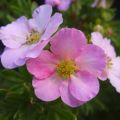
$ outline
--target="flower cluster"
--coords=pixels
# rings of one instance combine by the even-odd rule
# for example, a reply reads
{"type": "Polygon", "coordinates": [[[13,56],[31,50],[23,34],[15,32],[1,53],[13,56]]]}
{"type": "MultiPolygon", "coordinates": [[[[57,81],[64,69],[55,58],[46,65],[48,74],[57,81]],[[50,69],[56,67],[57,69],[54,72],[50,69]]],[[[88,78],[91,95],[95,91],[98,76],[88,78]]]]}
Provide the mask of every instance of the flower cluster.
{"type": "MultiPolygon", "coordinates": [[[[10,24],[6,26],[0,28],[0,38],[4,45],[5,45],[5,49],[1,56],[1,61],[3,66],[8,69],[12,69],[26,64],[28,72],[33,75],[32,85],[34,89],[35,94],[38,99],[45,101],[51,101],[55,100],[60,97],[64,103],[72,107],[76,107],[81,105],[89,101],[95,97],[98,93],[100,88],[99,87],[99,79],[104,80],[109,79],[111,84],[115,87],[118,92],[120,92],[120,69],[119,71],[120,63],[120,57],[116,57],[115,51],[109,40],[107,38],[103,38],[101,34],[97,32],[93,32],[91,35],[91,43],[88,43],[87,39],[83,32],[74,28],[63,28],[57,31],[58,27],[63,21],[61,13],[56,13],[51,17],[52,11],[52,7],[49,5],[42,5],[36,9],[33,13],[33,18],[29,19],[23,16],[18,19],[10,24]],[[50,46],[50,49],[45,49],[49,42],[50,46]]],[[[59,0],[53,0],[59,3],[59,0]]]]}

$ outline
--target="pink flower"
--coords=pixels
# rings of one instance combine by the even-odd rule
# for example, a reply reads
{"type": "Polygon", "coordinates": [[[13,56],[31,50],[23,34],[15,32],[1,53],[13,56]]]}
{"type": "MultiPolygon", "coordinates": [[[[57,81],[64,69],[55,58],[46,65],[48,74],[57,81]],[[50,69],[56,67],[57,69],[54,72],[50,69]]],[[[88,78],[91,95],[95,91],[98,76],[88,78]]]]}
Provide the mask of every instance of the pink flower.
{"type": "Polygon", "coordinates": [[[45,0],[45,3],[48,4],[52,5],[53,6],[57,6],[60,11],[66,11],[69,7],[71,3],[73,0],[45,0]]]}
{"type": "Polygon", "coordinates": [[[116,88],[116,91],[120,93],[120,57],[116,57],[115,49],[114,48],[111,44],[110,40],[106,38],[102,38],[104,37],[98,32],[93,32],[92,35],[92,43],[98,46],[103,49],[107,57],[107,61],[106,68],[103,72],[100,77],[100,79],[105,80],[108,78],[109,79],[111,84],[116,88]]]}
{"type": "Polygon", "coordinates": [[[105,55],[101,48],[91,44],[87,44],[86,39],[86,38],[82,32],[76,29],[65,28],[56,33],[56,35],[51,38],[51,49],[50,47],[51,52],[44,50],[39,57],[27,60],[27,68],[30,73],[34,76],[32,84],[34,88],[35,92],[35,95],[40,99],[44,101],[51,101],[55,100],[60,97],[61,97],[62,101],[68,105],[72,107],[76,107],[90,100],[96,96],[99,90],[99,83],[97,78],[105,68],[105,55]]]}
{"type": "Polygon", "coordinates": [[[0,38],[6,47],[1,57],[2,65],[6,68],[12,69],[13,68],[24,65],[27,59],[32,57],[33,58],[37,57],[41,52],[44,47],[46,46],[49,41],[50,40],[48,40],[53,33],[55,33],[59,26],[62,22],[62,15],[59,13],[55,13],[51,18],[52,11],[52,7],[49,5],[43,5],[39,7],[33,12],[33,18],[28,20],[25,16],[21,17],[15,21],[8,25],[0,28],[0,38]]]}

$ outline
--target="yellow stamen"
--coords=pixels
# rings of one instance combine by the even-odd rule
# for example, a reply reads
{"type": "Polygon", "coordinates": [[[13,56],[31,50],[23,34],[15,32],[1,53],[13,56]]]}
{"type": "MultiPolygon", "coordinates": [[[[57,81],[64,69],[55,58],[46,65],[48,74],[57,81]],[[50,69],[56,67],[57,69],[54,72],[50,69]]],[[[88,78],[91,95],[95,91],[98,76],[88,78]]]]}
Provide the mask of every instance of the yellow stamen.
{"type": "Polygon", "coordinates": [[[61,61],[57,66],[57,69],[56,70],[58,75],[64,79],[68,79],[70,76],[70,75],[74,74],[74,73],[77,69],[77,67],[75,63],[73,62],[75,61],[69,60],[65,60],[61,61]]]}
{"type": "Polygon", "coordinates": [[[32,44],[37,43],[40,39],[41,36],[39,32],[32,30],[31,34],[29,34],[31,35],[27,37],[27,42],[25,43],[29,44],[32,44]]]}

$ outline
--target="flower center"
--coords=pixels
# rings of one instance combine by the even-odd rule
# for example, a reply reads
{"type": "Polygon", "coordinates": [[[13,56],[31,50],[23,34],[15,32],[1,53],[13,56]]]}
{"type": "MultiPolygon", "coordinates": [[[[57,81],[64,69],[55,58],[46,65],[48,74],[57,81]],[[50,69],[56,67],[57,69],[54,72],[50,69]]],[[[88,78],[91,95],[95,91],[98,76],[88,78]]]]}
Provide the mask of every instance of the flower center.
{"type": "Polygon", "coordinates": [[[107,62],[108,60],[107,65],[108,66],[106,67],[111,68],[113,63],[112,64],[112,59],[108,57],[107,60],[108,58],[107,62]]]}
{"type": "Polygon", "coordinates": [[[70,76],[70,75],[74,74],[74,73],[77,69],[77,67],[75,63],[71,60],[63,60],[57,65],[57,69],[56,70],[58,75],[64,79],[68,79],[70,76]]]}
{"type": "Polygon", "coordinates": [[[30,34],[31,35],[27,37],[27,42],[25,43],[29,44],[32,44],[37,43],[40,39],[41,36],[40,33],[34,30],[32,30],[30,34]]]}

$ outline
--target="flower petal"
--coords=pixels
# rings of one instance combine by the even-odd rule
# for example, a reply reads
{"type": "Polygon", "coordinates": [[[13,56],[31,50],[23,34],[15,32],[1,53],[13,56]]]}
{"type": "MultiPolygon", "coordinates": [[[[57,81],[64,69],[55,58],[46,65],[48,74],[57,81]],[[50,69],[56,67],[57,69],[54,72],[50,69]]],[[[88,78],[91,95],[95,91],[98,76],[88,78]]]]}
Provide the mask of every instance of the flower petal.
{"type": "Polygon", "coordinates": [[[51,6],[59,5],[61,1],[62,0],[45,0],[45,3],[48,4],[53,5],[51,6]]]}
{"type": "Polygon", "coordinates": [[[108,57],[112,58],[116,57],[115,49],[114,48],[111,44],[110,40],[106,38],[102,38],[104,37],[98,32],[93,32],[92,34],[92,38],[91,39],[93,44],[97,45],[98,46],[103,49],[105,53],[108,57]]]}
{"type": "Polygon", "coordinates": [[[28,34],[29,36],[29,31],[30,29],[28,23],[27,18],[23,16],[24,17],[21,17],[15,21],[10,24],[6,25],[8,26],[2,27],[1,26],[0,33],[0,38],[5,46],[9,48],[17,48],[19,47],[26,42],[26,38],[28,34]]]}
{"type": "Polygon", "coordinates": [[[61,58],[75,58],[79,53],[82,46],[86,45],[86,38],[83,33],[79,30],[75,29],[71,28],[73,29],[67,28],[63,28],[65,29],[60,30],[56,35],[51,38],[51,50],[53,53],[61,58]]]}
{"type": "Polygon", "coordinates": [[[6,48],[1,56],[1,60],[2,64],[4,67],[9,69],[16,68],[16,67],[24,65],[26,60],[25,55],[26,51],[27,53],[28,48],[24,46],[18,49],[10,49],[6,48]]]}
{"type": "Polygon", "coordinates": [[[98,94],[99,90],[99,82],[96,77],[95,77],[87,72],[83,71],[81,71],[75,75],[73,75],[72,74],[70,83],[69,87],[71,94],[77,99],[81,101],[88,101],[92,99],[98,94]]]}
{"type": "Polygon", "coordinates": [[[111,84],[116,88],[116,91],[120,93],[120,57],[117,57],[112,60],[112,65],[110,70],[109,68],[108,77],[109,79],[111,84]]]}
{"type": "Polygon", "coordinates": [[[94,45],[89,44],[82,48],[81,53],[80,51],[79,56],[80,57],[76,58],[76,62],[79,66],[81,71],[82,70],[87,71],[95,75],[96,76],[100,76],[100,75],[105,68],[106,64],[106,55],[105,55],[103,50],[100,48],[94,45]]]}
{"type": "Polygon", "coordinates": [[[58,9],[62,11],[66,11],[69,7],[72,1],[73,0],[61,0],[61,2],[58,6],[58,9]]]}
{"type": "Polygon", "coordinates": [[[44,48],[49,42],[50,39],[47,40],[43,41],[45,40],[39,41],[39,43],[32,45],[30,47],[29,51],[26,55],[26,57],[33,58],[35,58],[39,56],[44,48]]]}
{"type": "Polygon", "coordinates": [[[44,79],[50,76],[55,70],[56,65],[55,65],[57,61],[57,60],[54,55],[50,53],[50,52],[46,50],[47,51],[43,51],[38,58],[30,59],[27,61],[27,67],[28,71],[38,79],[44,79]]]}
{"type": "Polygon", "coordinates": [[[81,105],[84,103],[80,101],[73,97],[70,92],[68,86],[69,86],[68,81],[63,81],[59,89],[60,91],[60,95],[63,102],[68,105],[72,107],[76,107],[81,105]]]}
{"type": "Polygon", "coordinates": [[[103,81],[107,80],[108,76],[108,70],[106,69],[104,70],[103,70],[101,74],[99,75],[101,76],[98,76],[99,79],[103,81]]]}
{"type": "Polygon", "coordinates": [[[37,30],[41,33],[44,32],[45,29],[48,24],[49,21],[52,13],[52,6],[48,5],[43,5],[34,10],[33,15],[33,19],[35,20],[34,23],[35,21],[37,25],[35,26],[37,26],[37,30]]]}
{"type": "Polygon", "coordinates": [[[60,96],[59,89],[59,79],[58,81],[55,75],[53,75],[48,78],[41,80],[40,80],[34,78],[32,84],[34,88],[35,94],[38,98],[44,101],[51,101],[55,100],[60,96]]]}
{"type": "Polygon", "coordinates": [[[56,32],[59,26],[63,21],[62,14],[58,13],[55,13],[51,18],[49,22],[45,31],[45,32],[41,38],[43,40],[45,40],[49,38],[49,36],[50,38],[52,34],[56,32]]]}

